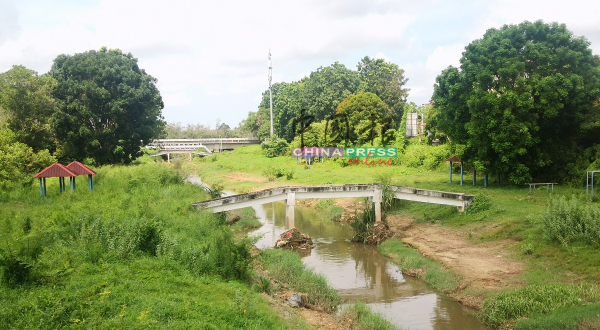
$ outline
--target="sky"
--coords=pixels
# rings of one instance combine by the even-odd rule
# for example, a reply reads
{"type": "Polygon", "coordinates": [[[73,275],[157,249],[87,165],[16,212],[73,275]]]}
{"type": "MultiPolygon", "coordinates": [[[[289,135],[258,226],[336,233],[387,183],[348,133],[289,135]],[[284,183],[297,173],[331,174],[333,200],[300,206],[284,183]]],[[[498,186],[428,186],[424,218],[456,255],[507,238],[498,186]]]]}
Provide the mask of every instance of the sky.
{"type": "Polygon", "coordinates": [[[486,30],[504,25],[538,20],[563,23],[576,35],[587,39],[594,54],[600,54],[600,0],[497,0],[493,1],[395,0],[193,0],[158,1],[154,0],[56,0],[50,1],[0,0],[0,72],[5,72],[15,65],[22,65],[43,75],[49,71],[55,58],[61,54],[71,55],[101,48],[117,48],[136,57],[140,67],[158,80],[157,86],[165,104],[163,115],[167,122],[215,127],[216,123],[225,123],[234,128],[252,111],[257,111],[262,93],[268,90],[268,53],[272,54],[272,83],[297,81],[320,68],[338,62],[353,70],[363,57],[382,58],[398,65],[405,70],[409,92],[408,101],[422,104],[430,101],[436,76],[449,65],[458,66],[464,48],[471,42],[482,37],[486,30]]]}

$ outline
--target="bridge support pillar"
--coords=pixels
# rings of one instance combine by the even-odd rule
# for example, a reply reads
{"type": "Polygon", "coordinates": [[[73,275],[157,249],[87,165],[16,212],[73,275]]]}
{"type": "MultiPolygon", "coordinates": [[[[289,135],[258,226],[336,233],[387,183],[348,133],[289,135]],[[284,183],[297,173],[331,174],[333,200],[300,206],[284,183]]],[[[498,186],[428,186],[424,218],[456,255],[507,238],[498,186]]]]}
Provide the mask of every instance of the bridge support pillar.
{"type": "Polygon", "coordinates": [[[457,206],[457,211],[461,213],[465,211],[465,203],[463,200],[463,205],[461,206],[457,206]]]}
{"type": "Polygon", "coordinates": [[[287,193],[286,206],[286,229],[290,229],[295,227],[295,220],[294,216],[295,206],[295,192],[289,192],[291,193],[287,193]]]}
{"type": "Polygon", "coordinates": [[[382,191],[381,189],[378,189],[374,190],[374,195],[372,200],[374,204],[375,214],[375,218],[376,222],[381,222],[382,220],[381,209],[382,195],[382,191]]]}

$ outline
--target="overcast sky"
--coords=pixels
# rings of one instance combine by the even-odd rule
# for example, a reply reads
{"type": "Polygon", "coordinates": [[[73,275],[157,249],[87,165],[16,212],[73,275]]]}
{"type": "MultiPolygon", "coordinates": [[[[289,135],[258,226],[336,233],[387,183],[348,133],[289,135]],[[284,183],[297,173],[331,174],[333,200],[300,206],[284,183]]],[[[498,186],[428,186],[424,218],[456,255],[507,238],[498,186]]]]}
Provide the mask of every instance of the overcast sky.
{"type": "Polygon", "coordinates": [[[273,83],[297,81],[322,66],[328,66],[337,61],[354,70],[362,57],[367,56],[385,59],[399,65],[405,72],[410,90],[408,100],[420,104],[430,100],[436,75],[449,65],[458,65],[464,47],[473,40],[481,38],[488,28],[542,19],[546,22],[564,23],[577,36],[585,36],[590,42],[594,54],[600,54],[600,0],[534,0],[459,1],[413,0],[273,0],[196,0],[192,1],[120,0],[85,1],[81,0],[25,1],[0,0],[0,72],[5,72],[15,65],[23,65],[42,74],[48,72],[57,55],[80,53],[105,46],[132,53],[146,72],[158,79],[158,86],[165,104],[163,115],[168,123],[215,125],[218,119],[234,128],[251,111],[256,111],[263,91],[268,89],[267,69],[269,48],[273,59],[273,83]]]}

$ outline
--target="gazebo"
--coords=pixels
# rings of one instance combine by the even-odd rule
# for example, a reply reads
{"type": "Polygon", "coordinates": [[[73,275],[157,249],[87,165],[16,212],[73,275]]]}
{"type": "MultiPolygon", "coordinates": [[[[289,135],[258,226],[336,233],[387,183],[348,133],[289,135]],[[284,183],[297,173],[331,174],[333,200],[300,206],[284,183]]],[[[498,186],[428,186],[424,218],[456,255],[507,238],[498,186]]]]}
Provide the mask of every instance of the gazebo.
{"type": "MultiPolygon", "coordinates": [[[[92,175],[96,175],[96,172],[90,169],[84,165],[76,161],[74,161],[69,164],[66,167],[77,176],[82,175],[88,175],[88,182],[89,190],[92,191],[93,189],[93,184],[92,175]]],[[[75,177],[71,177],[72,183],[72,187],[73,191],[76,187],[75,182],[75,177]]]]}
{"type": "MultiPolygon", "coordinates": [[[[461,172],[460,185],[463,185],[463,175],[464,165],[463,161],[458,158],[457,155],[455,155],[445,160],[446,161],[450,162],[449,171],[449,183],[452,183],[452,163],[455,162],[460,162],[461,166],[461,172]]],[[[477,173],[475,168],[473,168],[473,185],[476,185],[477,173]]],[[[488,175],[486,171],[484,179],[484,186],[487,187],[488,185],[488,175]]],[[[500,184],[500,174],[498,174],[498,184],[500,184]]]]}
{"type": "Polygon", "coordinates": [[[40,193],[41,197],[46,196],[46,178],[55,177],[59,178],[59,188],[61,195],[66,189],[64,177],[70,177],[70,182],[71,192],[74,188],[74,182],[73,178],[77,175],[64,166],[58,163],[54,163],[44,169],[34,176],[34,178],[38,178],[40,183],[40,193]]]}
{"type": "Polygon", "coordinates": [[[463,185],[463,161],[459,159],[456,155],[453,156],[445,160],[449,162],[449,183],[452,183],[452,163],[455,162],[460,162],[461,166],[461,172],[460,185],[463,185]]]}

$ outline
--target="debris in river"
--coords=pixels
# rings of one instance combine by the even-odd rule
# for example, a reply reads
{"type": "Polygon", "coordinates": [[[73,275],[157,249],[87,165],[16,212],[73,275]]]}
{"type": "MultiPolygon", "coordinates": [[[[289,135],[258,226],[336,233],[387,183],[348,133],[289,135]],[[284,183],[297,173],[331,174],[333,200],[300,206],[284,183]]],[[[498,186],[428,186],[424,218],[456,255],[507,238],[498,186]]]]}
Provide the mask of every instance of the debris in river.
{"type": "Polygon", "coordinates": [[[388,238],[392,237],[396,233],[391,230],[387,224],[383,222],[376,222],[369,226],[367,232],[355,235],[352,239],[352,242],[361,242],[365,244],[378,245],[380,244],[388,238]]]}
{"type": "Polygon", "coordinates": [[[311,237],[307,235],[303,234],[296,228],[293,228],[281,234],[274,247],[280,248],[303,249],[312,249],[313,243],[311,237]]]}

